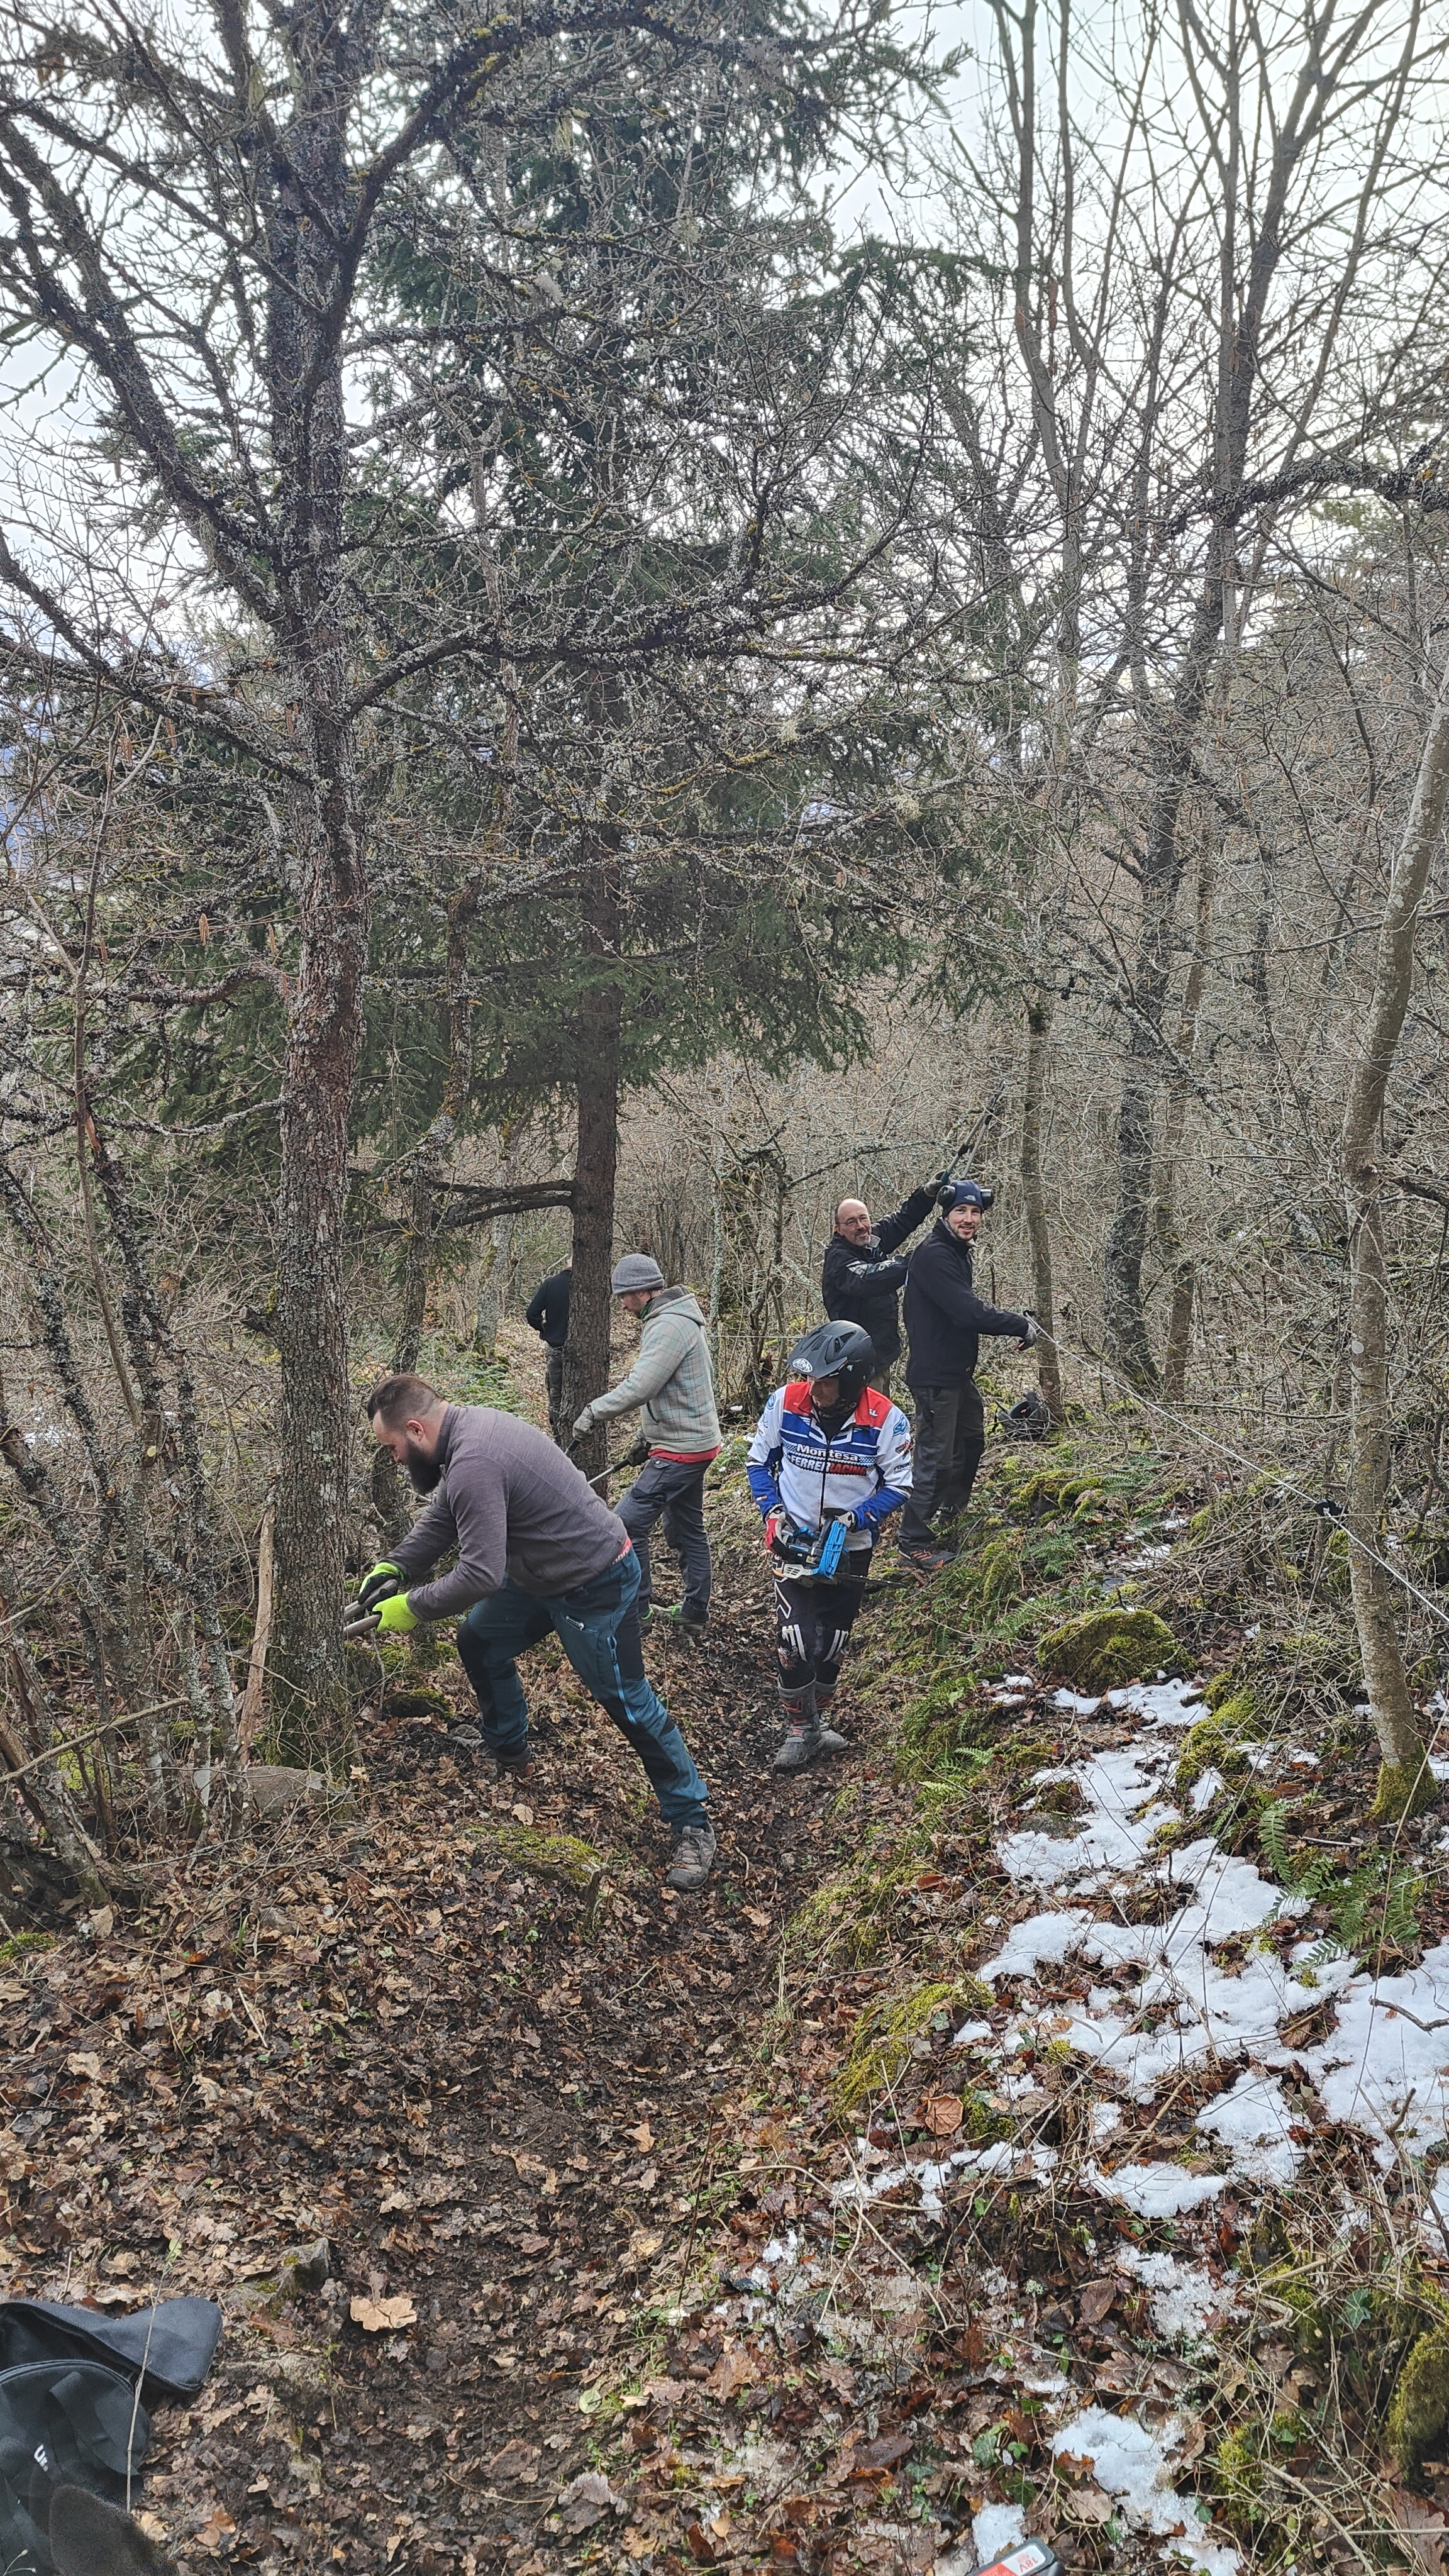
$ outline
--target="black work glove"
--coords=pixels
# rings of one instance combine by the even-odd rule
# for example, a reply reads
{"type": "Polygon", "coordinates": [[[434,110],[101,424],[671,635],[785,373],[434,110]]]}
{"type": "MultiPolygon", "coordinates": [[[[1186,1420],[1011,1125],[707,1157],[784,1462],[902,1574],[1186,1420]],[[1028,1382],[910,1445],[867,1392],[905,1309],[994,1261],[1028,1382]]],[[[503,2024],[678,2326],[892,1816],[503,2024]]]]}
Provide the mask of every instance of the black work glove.
{"type": "Polygon", "coordinates": [[[640,1466],[647,1462],[651,1454],[651,1443],[648,1436],[641,1434],[626,1453],[622,1463],[631,1466],[640,1466]]]}

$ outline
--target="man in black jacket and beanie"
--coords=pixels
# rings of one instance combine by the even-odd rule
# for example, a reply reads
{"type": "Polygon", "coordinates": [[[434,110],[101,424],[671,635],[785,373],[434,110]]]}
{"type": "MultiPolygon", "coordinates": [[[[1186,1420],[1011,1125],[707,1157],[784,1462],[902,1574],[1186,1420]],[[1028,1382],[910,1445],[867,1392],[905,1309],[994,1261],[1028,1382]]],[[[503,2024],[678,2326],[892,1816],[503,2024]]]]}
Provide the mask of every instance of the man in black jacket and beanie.
{"type": "Polygon", "coordinates": [[[875,1355],[869,1385],[888,1395],[891,1370],[902,1348],[897,1295],[907,1276],[908,1261],[888,1257],[929,1217],[945,1173],[911,1194],[896,1213],[874,1227],[867,1207],[860,1199],[843,1199],[835,1213],[835,1229],[824,1255],[821,1284],[823,1306],[829,1320],[855,1323],[870,1335],[875,1355]]]}
{"type": "Polygon", "coordinates": [[[955,1553],[938,1544],[932,1525],[938,1517],[952,1518],[965,1510],[985,1446],[984,1402],[974,1382],[980,1335],[1013,1336],[1027,1349],[1040,1337],[1030,1316],[988,1306],[974,1291],[971,1248],[981,1224],[987,1198],[977,1183],[963,1179],[942,1192],[942,1213],[929,1238],[911,1257],[905,1297],[905,1324],[910,1346],[906,1377],[917,1404],[913,1480],[898,1538],[901,1553],[922,1572],[935,1572],[955,1553]]]}

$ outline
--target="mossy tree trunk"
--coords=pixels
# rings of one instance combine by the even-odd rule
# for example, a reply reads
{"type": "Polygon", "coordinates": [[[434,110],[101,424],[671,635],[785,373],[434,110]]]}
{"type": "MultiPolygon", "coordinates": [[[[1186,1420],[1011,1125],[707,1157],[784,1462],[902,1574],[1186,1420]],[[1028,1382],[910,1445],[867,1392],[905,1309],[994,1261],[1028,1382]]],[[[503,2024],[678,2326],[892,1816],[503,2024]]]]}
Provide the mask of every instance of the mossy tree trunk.
{"type": "Polygon", "coordinates": [[[1383,1125],[1388,1089],[1412,989],[1416,932],[1449,795],[1449,686],[1443,683],[1426,731],[1409,813],[1395,857],[1376,951],[1373,983],[1344,1111],[1340,1153],[1350,1244],[1349,1370],[1350,1423],[1348,1520],[1352,1598],[1363,1671],[1382,1757],[1374,1814],[1400,1819],[1430,1804],[1437,1793],[1405,1666],[1399,1633],[1400,1589],[1383,1558],[1383,1522],[1391,1467],[1392,1423],[1389,1398],[1388,1283],[1383,1221],[1385,1190],[1393,1184],[1384,1162],[1383,1125]]]}

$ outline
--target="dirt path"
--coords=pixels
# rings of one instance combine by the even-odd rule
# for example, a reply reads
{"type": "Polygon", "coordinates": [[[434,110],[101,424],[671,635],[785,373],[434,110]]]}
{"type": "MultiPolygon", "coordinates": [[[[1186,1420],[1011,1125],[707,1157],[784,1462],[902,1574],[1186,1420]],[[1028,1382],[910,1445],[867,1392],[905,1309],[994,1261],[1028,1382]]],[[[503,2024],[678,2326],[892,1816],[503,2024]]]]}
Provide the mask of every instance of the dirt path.
{"type": "MultiPolygon", "coordinates": [[[[547,2504],[590,2459],[589,2387],[658,2335],[709,2210],[710,2173],[744,2093],[770,1992],[772,1935],[839,1844],[825,1811],[839,1783],[824,1774],[777,1788],[767,1768],[777,1734],[762,1582],[753,1568],[726,1583],[709,1641],[657,1638],[649,1661],[712,1783],[723,1832],[715,1877],[702,1898],[675,1898],[661,1886],[665,1836],[631,1757],[549,1648],[529,1659],[539,1761],[525,1796],[487,1784],[438,1717],[373,1719],[363,1813],[330,1833],[292,1829],[232,1857],[226,1877],[172,1880],[144,1921],[113,1919],[13,1962],[6,1976],[10,2295],[85,2296],[120,2305],[191,2290],[220,2299],[230,2322],[212,2384],[190,2415],[159,2415],[146,2508],[193,2564],[418,2569],[526,2563],[547,2504]],[[602,1885],[560,1881],[545,1837],[574,1836],[608,1859],[602,1885]],[[317,2289],[282,2258],[325,2238],[333,2277],[317,2289]]],[[[452,1659],[424,1677],[472,1715],[452,1659]]]]}

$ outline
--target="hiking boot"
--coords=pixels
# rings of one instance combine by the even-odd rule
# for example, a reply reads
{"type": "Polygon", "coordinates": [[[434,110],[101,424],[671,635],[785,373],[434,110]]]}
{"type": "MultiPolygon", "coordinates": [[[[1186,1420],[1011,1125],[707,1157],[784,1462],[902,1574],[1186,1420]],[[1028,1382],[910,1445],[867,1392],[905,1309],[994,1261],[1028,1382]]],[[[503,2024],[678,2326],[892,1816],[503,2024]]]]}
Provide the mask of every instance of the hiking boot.
{"type": "Polygon", "coordinates": [[[683,1892],[691,1892],[702,1887],[708,1879],[717,1848],[717,1838],[709,1823],[701,1823],[676,1829],[666,1879],[667,1886],[683,1892]]]}
{"type": "Polygon", "coordinates": [[[529,1779],[533,1767],[531,1753],[528,1749],[515,1753],[494,1752],[498,1782],[529,1779]]]}
{"type": "Polygon", "coordinates": [[[826,1725],[804,1722],[792,1726],[775,1753],[772,1767],[775,1772],[788,1774],[801,1769],[822,1754],[835,1755],[851,1749],[848,1740],[826,1725]]]}
{"type": "Polygon", "coordinates": [[[662,1614],[663,1621],[673,1628],[693,1637],[702,1638],[707,1632],[708,1622],[707,1615],[702,1617],[695,1613],[687,1612],[682,1604],[672,1606],[662,1614]]]}
{"type": "Polygon", "coordinates": [[[950,1548],[934,1545],[906,1546],[902,1545],[898,1552],[904,1564],[923,1577],[931,1577],[956,1562],[957,1552],[950,1548]]]}

